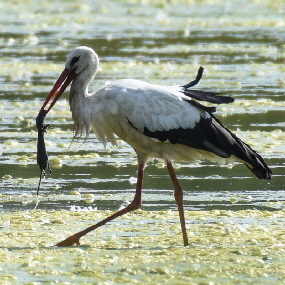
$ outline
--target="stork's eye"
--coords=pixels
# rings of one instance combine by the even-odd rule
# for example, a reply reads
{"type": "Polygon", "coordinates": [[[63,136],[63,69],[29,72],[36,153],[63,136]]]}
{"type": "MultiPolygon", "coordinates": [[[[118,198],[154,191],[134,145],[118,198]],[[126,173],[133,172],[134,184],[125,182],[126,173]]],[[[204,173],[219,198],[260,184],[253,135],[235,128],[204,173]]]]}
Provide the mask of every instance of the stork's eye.
{"type": "Polygon", "coordinates": [[[79,61],[80,56],[76,56],[78,57],[74,57],[71,62],[71,67],[73,67],[75,63],[79,61]]]}

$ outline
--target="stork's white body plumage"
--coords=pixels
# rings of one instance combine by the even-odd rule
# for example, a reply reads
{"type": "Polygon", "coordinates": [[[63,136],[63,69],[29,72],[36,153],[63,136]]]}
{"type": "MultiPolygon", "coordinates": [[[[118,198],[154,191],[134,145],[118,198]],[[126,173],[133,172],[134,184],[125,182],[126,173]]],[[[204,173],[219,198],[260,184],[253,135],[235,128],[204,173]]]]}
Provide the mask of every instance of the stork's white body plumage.
{"type": "Polygon", "coordinates": [[[88,135],[92,129],[104,146],[109,141],[116,146],[116,137],[120,138],[132,146],[137,153],[139,166],[138,171],[138,179],[135,197],[131,204],[102,221],[80,232],[57,244],[59,246],[66,246],[75,243],[79,244],[80,237],[117,217],[136,209],[141,206],[141,193],[145,166],[149,158],[156,157],[164,159],[174,185],[174,194],[178,207],[183,237],[184,245],[188,245],[188,241],[185,224],[183,205],[183,193],[171,164],[171,160],[191,161],[197,159],[207,159],[217,161],[221,163],[237,161],[243,163],[260,179],[271,179],[271,172],[263,160],[262,157],[228,130],[213,114],[215,107],[206,107],[198,103],[195,99],[207,101],[213,103],[231,103],[233,98],[217,96],[217,93],[206,92],[189,89],[198,83],[202,75],[203,69],[199,70],[196,80],[182,86],[163,86],[132,79],[126,79],[106,83],[104,87],[93,93],[88,93],[88,85],[95,76],[99,65],[99,59],[97,55],[90,47],[78,47],[71,52],[67,59],[65,68],[45,102],[41,110],[48,112],[69,84],[72,82],[70,93],[70,106],[75,124],[75,135],[88,135]]]}
{"type": "MultiPolygon", "coordinates": [[[[157,139],[148,137],[143,134],[145,126],[150,132],[161,131],[168,131],[172,129],[177,129],[180,127],[184,129],[193,129],[198,122],[203,118],[210,118],[209,113],[194,105],[188,104],[192,100],[179,91],[183,89],[178,86],[160,86],[137,80],[129,79],[109,82],[101,89],[93,93],[88,94],[84,97],[80,96],[72,96],[71,110],[78,134],[89,134],[91,128],[99,140],[106,146],[107,140],[116,146],[116,136],[120,138],[132,146],[144,159],[154,157],[170,160],[190,161],[196,159],[210,159],[222,162],[222,159],[212,153],[190,148],[182,145],[172,144],[168,141],[162,142],[157,139]]],[[[73,88],[71,88],[71,94],[73,94],[73,88]]]]}

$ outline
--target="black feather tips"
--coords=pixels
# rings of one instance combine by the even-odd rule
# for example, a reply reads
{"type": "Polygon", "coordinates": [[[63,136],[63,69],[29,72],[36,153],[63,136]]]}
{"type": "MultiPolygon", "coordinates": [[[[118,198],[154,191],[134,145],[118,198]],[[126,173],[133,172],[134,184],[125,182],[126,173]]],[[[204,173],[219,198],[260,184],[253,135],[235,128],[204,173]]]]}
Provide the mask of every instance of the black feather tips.
{"type": "Polygon", "coordinates": [[[187,89],[190,88],[198,84],[200,80],[202,77],[204,69],[203,67],[200,67],[197,73],[196,79],[182,86],[185,90],[181,91],[183,94],[197,100],[201,101],[205,101],[210,103],[221,104],[226,104],[234,102],[234,98],[227,96],[217,96],[221,93],[211,92],[209,92],[197,90],[191,90],[187,89]]]}

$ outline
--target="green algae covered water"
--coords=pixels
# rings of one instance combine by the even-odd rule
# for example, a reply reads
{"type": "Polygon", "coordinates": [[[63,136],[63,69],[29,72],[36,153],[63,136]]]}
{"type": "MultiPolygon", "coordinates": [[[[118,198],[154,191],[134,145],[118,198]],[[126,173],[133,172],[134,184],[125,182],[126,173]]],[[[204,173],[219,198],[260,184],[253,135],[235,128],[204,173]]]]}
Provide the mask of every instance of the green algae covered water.
{"type": "Polygon", "coordinates": [[[172,210],[166,211],[137,211],[103,228],[97,230],[95,234],[82,239],[85,245],[66,248],[52,247],[54,239],[61,239],[65,234],[83,227],[110,214],[110,211],[90,211],[86,212],[70,211],[38,211],[38,210],[5,214],[6,226],[9,218],[11,223],[8,229],[3,229],[0,233],[1,242],[6,244],[0,248],[1,253],[0,258],[2,269],[1,278],[6,284],[139,284],[282,284],[285,280],[284,247],[284,233],[285,211],[281,210],[273,212],[252,210],[230,211],[226,210],[200,211],[186,211],[186,218],[192,221],[188,227],[190,237],[190,245],[188,249],[181,246],[182,241],[178,214],[172,210]]]}
{"type": "Polygon", "coordinates": [[[0,2],[0,62],[2,71],[0,81],[0,276],[1,284],[266,284],[285,284],[284,238],[285,138],[285,94],[285,44],[285,1],[259,0],[226,1],[216,0],[194,1],[185,0],[159,1],[136,0],[120,1],[24,1],[0,2]],[[101,68],[90,88],[95,90],[111,79],[134,78],[165,85],[184,84],[194,79],[199,66],[205,67],[205,73],[197,88],[222,93],[236,98],[234,104],[218,106],[216,115],[226,126],[260,153],[273,171],[272,181],[259,181],[242,165],[227,165],[219,167],[212,163],[197,161],[186,164],[176,162],[174,166],[184,189],[186,216],[190,247],[184,249],[171,183],[163,161],[155,160],[149,163],[144,184],[142,209],[112,222],[81,239],[82,245],[69,248],[57,248],[52,246],[67,236],[106,217],[132,200],[136,181],[136,158],[132,149],[121,140],[117,148],[108,145],[105,150],[92,134],[86,141],[82,138],[73,140],[73,127],[66,93],[45,119],[53,126],[45,137],[53,173],[42,181],[40,196],[36,197],[39,171],[36,161],[36,135],[35,118],[44,100],[64,66],[66,55],[77,45],[86,45],[95,49],[101,60],[101,68]]]}

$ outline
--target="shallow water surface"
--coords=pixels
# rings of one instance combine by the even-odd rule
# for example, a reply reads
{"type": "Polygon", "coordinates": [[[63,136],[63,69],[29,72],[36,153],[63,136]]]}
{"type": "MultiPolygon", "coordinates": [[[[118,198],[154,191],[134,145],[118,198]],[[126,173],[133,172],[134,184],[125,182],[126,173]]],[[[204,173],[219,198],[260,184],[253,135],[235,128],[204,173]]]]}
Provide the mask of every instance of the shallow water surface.
{"type": "Polygon", "coordinates": [[[172,280],[185,284],[282,284],[284,268],[284,197],[285,141],[284,124],[285,99],[284,90],[285,26],[283,1],[218,1],[150,1],[146,0],[112,1],[63,1],[59,4],[55,1],[39,1],[31,0],[0,3],[0,63],[3,71],[0,80],[0,242],[2,278],[8,284],[52,283],[56,281],[47,276],[58,276],[57,282],[64,284],[91,284],[146,283],[176,284],[172,280]],[[89,88],[94,91],[110,79],[135,78],[164,85],[185,84],[194,79],[200,65],[205,68],[203,78],[195,88],[223,93],[235,98],[235,103],[218,106],[216,115],[226,126],[260,153],[273,171],[272,181],[257,180],[242,164],[219,166],[211,162],[174,163],[175,169],[184,189],[185,205],[191,245],[186,255],[183,248],[172,187],[164,162],[156,159],[148,164],[144,185],[142,211],[127,216],[83,238],[83,246],[64,249],[49,247],[64,237],[93,223],[130,202],[134,194],[137,166],[135,154],[129,146],[120,140],[117,149],[108,144],[105,150],[93,134],[88,138],[73,138],[73,125],[68,104],[68,91],[57,103],[45,120],[53,126],[45,136],[53,172],[42,181],[40,196],[36,197],[39,174],[36,158],[37,131],[35,125],[35,118],[44,100],[64,66],[66,55],[77,45],[86,45],[95,49],[100,57],[101,69],[89,88]],[[145,267],[136,263],[138,255],[145,257],[145,267]],[[64,259],[67,266],[61,270],[57,268],[64,259]],[[130,264],[129,269],[120,264],[130,264]]]}

